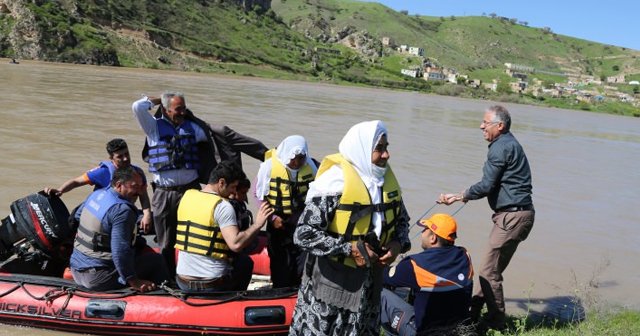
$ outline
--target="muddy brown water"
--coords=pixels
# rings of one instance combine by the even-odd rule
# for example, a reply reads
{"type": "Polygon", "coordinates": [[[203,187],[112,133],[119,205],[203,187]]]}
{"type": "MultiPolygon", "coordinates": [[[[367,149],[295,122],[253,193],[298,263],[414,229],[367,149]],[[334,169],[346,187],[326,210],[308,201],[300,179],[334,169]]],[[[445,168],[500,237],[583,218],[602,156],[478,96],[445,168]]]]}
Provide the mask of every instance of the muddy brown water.
{"type": "MultiPolygon", "coordinates": [[[[188,107],[209,123],[223,123],[240,132],[262,140],[269,147],[275,146],[287,135],[300,134],[307,138],[312,156],[319,158],[337,151],[337,144],[350,126],[363,120],[382,119],[389,129],[391,164],[403,188],[405,203],[414,221],[432,205],[440,192],[458,192],[479,180],[487,146],[478,127],[484,110],[491,102],[368,88],[345,87],[322,84],[174,72],[29,62],[12,65],[0,59],[0,173],[0,217],[8,216],[10,202],[49,186],[57,187],[67,179],[81,174],[106,158],[105,143],[112,138],[121,137],[128,140],[134,163],[142,165],[139,154],[143,143],[143,134],[132,115],[130,104],[142,94],[157,95],[168,88],[186,93],[188,107]]],[[[536,221],[529,239],[522,244],[505,274],[505,288],[509,312],[518,313],[530,302],[534,311],[560,307],[578,293],[584,306],[592,302],[640,309],[640,263],[636,260],[640,254],[640,168],[640,119],[567,110],[505,104],[512,114],[512,131],[524,147],[532,167],[536,221]]],[[[456,216],[459,223],[459,245],[466,246],[478,266],[491,227],[490,210],[485,200],[469,202],[456,216]]],[[[90,188],[84,187],[65,194],[62,198],[70,209],[88,195],[90,188]]],[[[259,162],[246,157],[244,163],[248,176],[255,176],[259,162]]],[[[1,334],[22,335],[27,329],[3,326],[1,334]]],[[[458,204],[449,207],[438,206],[429,213],[456,211],[458,204]]],[[[48,331],[29,330],[33,335],[51,335],[48,331]]],[[[416,239],[414,252],[420,247],[416,239]]]]}

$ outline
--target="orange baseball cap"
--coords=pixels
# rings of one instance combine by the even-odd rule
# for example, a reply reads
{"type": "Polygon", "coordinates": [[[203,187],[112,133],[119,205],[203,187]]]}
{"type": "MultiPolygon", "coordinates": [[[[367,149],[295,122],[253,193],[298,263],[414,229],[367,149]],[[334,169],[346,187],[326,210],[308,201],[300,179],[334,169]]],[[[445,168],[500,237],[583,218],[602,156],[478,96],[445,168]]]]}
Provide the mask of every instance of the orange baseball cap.
{"type": "Polygon", "coordinates": [[[457,238],[457,224],[455,219],[451,215],[439,213],[434,215],[428,219],[424,219],[420,220],[418,224],[420,227],[427,228],[434,232],[437,235],[442,238],[452,242],[457,238]]]}

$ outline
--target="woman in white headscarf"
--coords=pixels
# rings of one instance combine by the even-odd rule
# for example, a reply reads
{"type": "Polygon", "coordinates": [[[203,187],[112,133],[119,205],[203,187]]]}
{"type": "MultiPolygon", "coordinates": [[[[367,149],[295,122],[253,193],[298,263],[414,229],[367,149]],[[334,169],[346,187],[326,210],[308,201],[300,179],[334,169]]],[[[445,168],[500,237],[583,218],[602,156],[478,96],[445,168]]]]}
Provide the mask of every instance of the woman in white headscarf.
{"type": "Polygon", "coordinates": [[[268,202],[275,210],[268,223],[267,230],[270,234],[268,248],[270,259],[271,280],[274,288],[294,287],[300,284],[305,256],[293,243],[293,234],[298,218],[304,207],[304,203],[309,184],[315,178],[317,167],[309,155],[308,146],[305,138],[299,135],[293,135],[286,138],[274,149],[266,153],[265,161],[261,164],[256,181],[256,197],[261,202],[268,202]]]}
{"type": "Polygon", "coordinates": [[[383,267],[392,263],[400,252],[411,248],[407,234],[409,217],[402,201],[399,185],[387,161],[389,157],[386,127],[381,121],[369,121],[353,125],[339,144],[339,153],[325,157],[307,194],[306,206],[299,220],[294,236],[294,243],[309,254],[307,260],[289,335],[378,335],[380,331],[380,297],[383,267]]]}

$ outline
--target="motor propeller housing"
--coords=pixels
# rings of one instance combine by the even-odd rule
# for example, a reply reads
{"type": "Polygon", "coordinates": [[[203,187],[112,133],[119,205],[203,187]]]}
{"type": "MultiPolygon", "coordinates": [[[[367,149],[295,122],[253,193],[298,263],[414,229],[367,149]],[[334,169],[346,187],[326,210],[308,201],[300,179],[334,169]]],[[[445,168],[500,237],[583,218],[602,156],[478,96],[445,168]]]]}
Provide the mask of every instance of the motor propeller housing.
{"type": "Polygon", "coordinates": [[[68,249],[66,245],[73,239],[77,228],[69,223],[69,211],[61,199],[55,196],[46,196],[42,191],[14,201],[10,206],[11,212],[6,218],[2,219],[0,226],[0,261],[6,260],[14,255],[25,260],[44,259],[60,261],[68,258],[68,249]]]}

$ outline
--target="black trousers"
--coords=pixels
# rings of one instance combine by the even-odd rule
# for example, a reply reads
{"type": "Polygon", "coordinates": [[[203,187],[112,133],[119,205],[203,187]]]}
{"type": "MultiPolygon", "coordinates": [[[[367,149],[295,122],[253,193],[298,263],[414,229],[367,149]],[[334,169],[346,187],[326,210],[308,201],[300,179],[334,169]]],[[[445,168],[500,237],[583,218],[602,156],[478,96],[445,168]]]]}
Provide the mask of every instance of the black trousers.
{"type": "Polygon", "coordinates": [[[283,229],[275,229],[270,224],[267,228],[269,235],[269,241],[267,247],[270,259],[270,264],[271,280],[274,288],[295,287],[300,285],[306,256],[293,242],[293,233],[295,230],[296,221],[292,218],[288,218],[283,229]]]}

